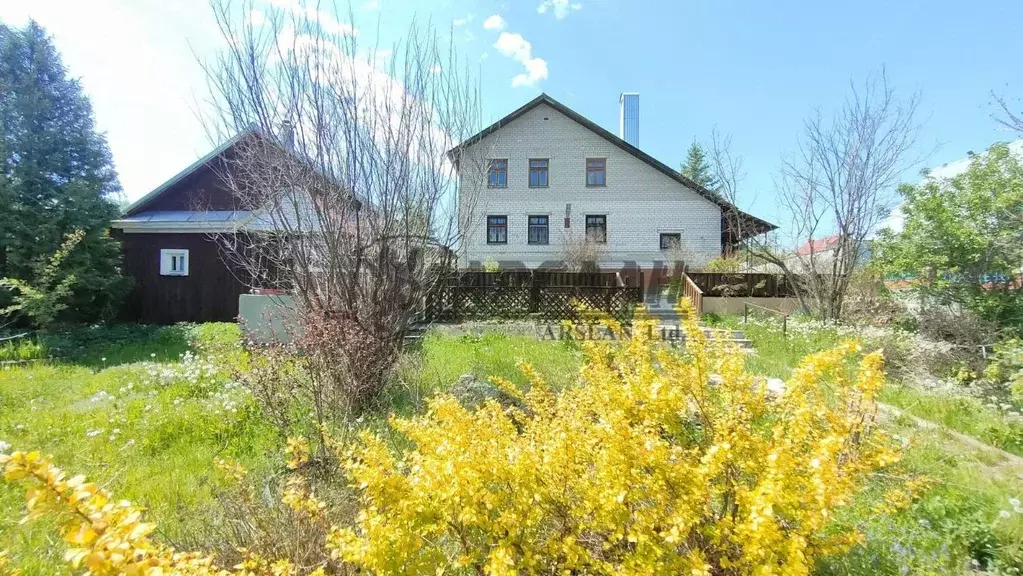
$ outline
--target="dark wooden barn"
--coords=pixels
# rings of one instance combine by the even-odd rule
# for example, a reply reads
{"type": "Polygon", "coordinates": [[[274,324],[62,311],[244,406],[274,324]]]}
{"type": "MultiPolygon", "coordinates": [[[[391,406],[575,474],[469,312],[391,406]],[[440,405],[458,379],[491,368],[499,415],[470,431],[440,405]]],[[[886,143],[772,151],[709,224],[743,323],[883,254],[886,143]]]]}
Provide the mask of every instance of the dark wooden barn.
{"type": "Polygon", "coordinates": [[[250,213],[239,209],[238,203],[221,180],[227,156],[241,139],[251,134],[243,131],[130,206],[122,217],[111,224],[112,234],[120,240],[124,258],[124,273],[134,279],[134,285],[124,309],[125,320],[159,324],[182,322],[234,321],[238,314],[239,295],[249,290],[245,270],[230,263],[231,258],[220,249],[218,240],[225,234],[233,234],[251,217],[250,213]]]}

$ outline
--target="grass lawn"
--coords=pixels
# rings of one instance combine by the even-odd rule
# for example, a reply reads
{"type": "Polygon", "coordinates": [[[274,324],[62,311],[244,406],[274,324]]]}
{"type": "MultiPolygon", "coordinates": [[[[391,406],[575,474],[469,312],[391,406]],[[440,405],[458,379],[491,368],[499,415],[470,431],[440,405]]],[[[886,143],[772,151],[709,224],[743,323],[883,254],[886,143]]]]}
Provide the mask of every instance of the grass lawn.
{"type": "MultiPolygon", "coordinates": [[[[160,328],[117,327],[85,330],[40,341],[36,355],[54,354],[62,359],[0,369],[0,439],[18,449],[48,452],[69,472],[85,474],[120,496],[147,506],[168,541],[187,541],[205,520],[199,512],[212,498],[213,459],[222,456],[237,460],[256,474],[277,474],[283,465],[283,439],[261,417],[247,394],[233,383],[232,374],[247,363],[234,324],[209,324],[160,328]]],[[[921,430],[898,418],[885,425],[909,443],[902,470],[941,480],[906,512],[893,518],[879,518],[870,508],[880,495],[869,492],[839,520],[860,526],[869,539],[866,546],[817,566],[817,572],[828,574],[895,574],[926,571],[936,566],[965,569],[971,558],[990,568],[992,561],[1023,563],[1023,514],[1000,518],[1010,498],[1023,496],[1023,481],[1009,465],[985,454],[974,453],[935,430],[921,430]]],[[[480,379],[493,375],[521,381],[515,362],[526,359],[556,387],[570,386],[578,376],[581,355],[576,344],[539,341],[532,335],[509,336],[497,333],[459,336],[430,332],[417,350],[404,358],[378,412],[366,424],[380,427],[390,412],[408,413],[423,409],[426,398],[469,373],[480,379]]],[[[64,548],[49,523],[18,525],[24,503],[22,490],[0,482],[0,550],[7,549],[26,575],[68,573],[61,559],[64,548]]],[[[749,359],[756,371],[785,378],[801,356],[834,343],[827,333],[780,339],[772,331],[751,326],[747,333],[760,352],[749,359]]]]}

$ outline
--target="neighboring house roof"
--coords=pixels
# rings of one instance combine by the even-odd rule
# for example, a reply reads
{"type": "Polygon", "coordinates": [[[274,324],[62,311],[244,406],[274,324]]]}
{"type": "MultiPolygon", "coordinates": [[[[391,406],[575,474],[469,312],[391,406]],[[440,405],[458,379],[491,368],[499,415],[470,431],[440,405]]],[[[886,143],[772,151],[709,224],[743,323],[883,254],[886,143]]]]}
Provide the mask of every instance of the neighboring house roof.
{"type": "Polygon", "coordinates": [[[456,165],[458,161],[458,152],[482,140],[541,104],[546,104],[590,130],[638,159],[726,210],[734,210],[743,219],[748,221],[758,234],[778,229],[776,225],[739,210],[716,194],[634,146],[544,93],[540,95],[447,152],[449,157],[456,165]]]}
{"type": "Polygon", "coordinates": [[[796,250],[796,254],[800,256],[808,255],[812,253],[819,254],[825,252],[839,242],[840,236],[838,235],[834,235],[819,239],[811,239],[796,250]]]}
{"type": "Polygon", "coordinates": [[[227,140],[199,159],[127,207],[124,212],[125,216],[133,215],[160,197],[163,193],[201,168],[205,167],[212,161],[216,159],[246,136],[259,131],[253,126],[244,130],[227,140]]]}

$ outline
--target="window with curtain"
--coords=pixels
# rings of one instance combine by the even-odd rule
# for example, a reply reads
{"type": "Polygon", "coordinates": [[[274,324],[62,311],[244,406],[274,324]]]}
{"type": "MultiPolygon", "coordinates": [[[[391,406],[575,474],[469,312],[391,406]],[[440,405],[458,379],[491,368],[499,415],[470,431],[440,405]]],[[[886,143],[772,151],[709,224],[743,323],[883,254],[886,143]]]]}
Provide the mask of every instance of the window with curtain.
{"type": "Polygon", "coordinates": [[[545,215],[538,215],[536,216],[529,216],[528,229],[528,243],[536,245],[545,245],[549,243],[549,217],[545,215]]]}
{"type": "Polygon", "coordinates": [[[487,244],[507,244],[507,216],[487,216],[487,244]]]}
{"type": "Polygon", "coordinates": [[[606,215],[587,215],[585,218],[585,233],[587,241],[599,243],[606,243],[607,236],[606,219],[606,215]]]}

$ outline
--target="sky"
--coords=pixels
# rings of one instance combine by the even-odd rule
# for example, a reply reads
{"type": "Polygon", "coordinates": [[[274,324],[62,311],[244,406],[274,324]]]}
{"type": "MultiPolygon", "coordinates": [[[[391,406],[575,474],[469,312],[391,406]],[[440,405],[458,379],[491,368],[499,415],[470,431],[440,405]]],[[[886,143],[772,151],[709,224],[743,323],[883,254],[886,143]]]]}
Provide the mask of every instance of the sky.
{"type": "MultiPolygon", "coordinates": [[[[495,121],[543,91],[617,134],[619,93],[640,93],[639,148],[668,164],[677,167],[693,139],[708,142],[713,129],[732,138],[733,151],[743,157],[745,175],[739,206],[767,220],[785,224],[774,186],[782,160],[793,155],[804,120],[818,110],[830,116],[850,94],[850,85],[882,69],[902,97],[920,95],[918,143],[902,179],[917,182],[921,167],[939,167],[996,142],[1019,138],[993,121],[992,91],[1023,105],[1023,37],[1016,28],[1023,19],[1023,1],[863,0],[859,2],[634,0],[353,0],[330,16],[337,25],[358,34],[360,44],[385,48],[401,38],[413,18],[441,29],[480,80],[486,123],[495,121]]],[[[0,21],[18,26],[33,18],[51,33],[71,75],[79,78],[94,107],[98,129],[106,133],[127,200],[137,199],[209,151],[214,146],[199,120],[208,91],[200,60],[213,57],[224,45],[205,0],[0,0],[0,21]]],[[[259,0],[282,8],[302,0],[259,0]]]]}

